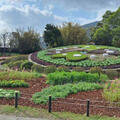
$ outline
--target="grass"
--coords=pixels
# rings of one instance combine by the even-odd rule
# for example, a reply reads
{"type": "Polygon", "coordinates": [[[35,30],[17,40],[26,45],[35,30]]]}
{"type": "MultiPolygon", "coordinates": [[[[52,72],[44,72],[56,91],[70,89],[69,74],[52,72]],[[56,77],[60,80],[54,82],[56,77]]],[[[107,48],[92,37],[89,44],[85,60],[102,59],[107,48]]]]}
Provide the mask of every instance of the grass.
{"type": "Polygon", "coordinates": [[[21,71],[23,72],[19,71],[4,71],[0,72],[0,80],[8,80],[13,79],[22,80],[26,80],[24,79],[30,80],[34,78],[40,78],[42,75],[38,73],[34,72],[29,72],[21,71]]]}
{"type": "Polygon", "coordinates": [[[20,106],[16,109],[15,110],[14,106],[2,105],[0,107],[0,114],[14,115],[22,117],[28,117],[41,118],[45,118],[51,120],[120,120],[120,118],[111,117],[103,116],[93,116],[87,117],[84,115],[77,114],[65,112],[56,112],[48,113],[47,110],[34,108],[28,107],[24,107],[20,106]]]}
{"type": "Polygon", "coordinates": [[[73,72],[67,72],[61,71],[63,72],[56,72],[48,74],[47,79],[47,83],[51,84],[52,85],[60,85],[68,83],[73,83],[84,82],[97,83],[101,83],[106,81],[107,79],[108,81],[108,77],[104,74],[101,74],[100,78],[99,75],[97,73],[93,73],[79,72],[71,71],[73,72]]]}

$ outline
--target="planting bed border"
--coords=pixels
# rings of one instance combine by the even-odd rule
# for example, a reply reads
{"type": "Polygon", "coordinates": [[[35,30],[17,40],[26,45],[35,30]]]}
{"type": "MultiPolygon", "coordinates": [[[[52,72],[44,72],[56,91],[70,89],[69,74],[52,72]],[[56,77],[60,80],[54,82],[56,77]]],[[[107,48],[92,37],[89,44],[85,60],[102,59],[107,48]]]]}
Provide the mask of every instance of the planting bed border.
{"type": "MultiPolygon", "coordinates": [[[[75,113],[84,114],[86,113],[86,100],[90,99],[90,115],[104,115],[120,117],[120,108],[115,108],[99,107],[100,106],[108,106],[108,104],[108,102],[103,99],[102,94],[103,91],[101,90],[93,90],[95,91],[81,92],[80,92],[76,94],[72,94],[67,97],[64,99],[62,99],[58,98],[57,100],[53,101],[52,102],[52,111],[63,112],[71,112],[75,113]],[[93,102],[94,101],[96,102],[93,102]]],[[[28,82],[30,86],[29,88],[10,88],[14,90],[19,90],[21,94],[21,96],[18,101],[18,105],[25,106],[48,109],[48,105],[38,104],[34,104],[31,98],[34,93],[39,92],[44,88],[46,87],[50,87],[46,84],[46,80],[43,76],[42,78],[34,79],[25,82],[28,82]]],[[[14,99],[8,99],[2,98],[4,99],[0,99],[0,104],[3,105],[14,105],[14,99]]],[[[111,106],[109,106],[109,107],[113,107],[111,106]]]]}
{"type": "MultiPolygon", "coordinates": [[[[45,67],[52,65],[56,65],[54,66],[58,67],[63,65],[58,65],[51,63],[49,63],[45,61],[41,60],[38,58],[37,57],[38,52],[36,52],[29,55],[29,61],[34,62],[32,63],[38,64],[44,67],[45,67]]],[[[103,70],[112,69],[116,70],[120,70],[120,64],[113,64],[115,65],[103,66],[102,67],[100,66],[103,70]]],[[[88,70],[93,67],[82,67],[86,70],[88,70]]],[[[72,66],[66,66],[71,69],[74,67],[72,66]]]]}

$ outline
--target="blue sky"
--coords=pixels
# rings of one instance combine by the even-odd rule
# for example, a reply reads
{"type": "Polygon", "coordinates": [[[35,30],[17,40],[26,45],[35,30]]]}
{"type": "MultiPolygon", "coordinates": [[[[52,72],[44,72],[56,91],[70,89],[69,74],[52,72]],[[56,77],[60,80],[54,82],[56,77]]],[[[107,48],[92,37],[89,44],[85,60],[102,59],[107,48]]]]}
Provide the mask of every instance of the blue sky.
{"type": "Polygon", "coordinates": [[[86,24],[92,22],[101,20],[102,17],[106,10],[108,10],[115,11],[120,5],[120,0],[0,0],[0,32],[3,31],[14,31],[15,28],[26,28],[29,26],[33,27],[38,31],[42,33],[46,24],[53,24],[60,25],[64,22],[76,22],[80,24],[81,25],[86,24]]]}

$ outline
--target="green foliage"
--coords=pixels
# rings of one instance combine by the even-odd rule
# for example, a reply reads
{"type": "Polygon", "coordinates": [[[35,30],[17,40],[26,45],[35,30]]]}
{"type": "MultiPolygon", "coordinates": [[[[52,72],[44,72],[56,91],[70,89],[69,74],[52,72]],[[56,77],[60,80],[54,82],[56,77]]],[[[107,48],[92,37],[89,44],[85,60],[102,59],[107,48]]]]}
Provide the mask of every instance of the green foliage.
{"type": "Polygon", "coordinates": [[[27,83],[23,80],[3,80],[1,81],[0,82],[0,87],[13,87],[11,88],[20,87],[28,87],[29,86],[28,83],[27,83]]]}
{"type": "Polygon", "coordinates": [[[95,83],[90,83],[80,82],[82,83],[74,84],[67,84],[63,85],[51,86],[48,88],[43,89],[41,92],[35,93],[32,97],[33,100],[35,104],[45,104],[48,102],[48,98],[51,94],[52,97],[52,100],[54,100],[58,98],[64,98],[68,96],[70,94],[76,94],[77,92],[86,91],[91,91],[96,89],[100,89],[103,88],[99,85],[95,83]]]}
{"type": "Polygon", "coordinates": [[[63,72],[57,72],[49,74],[48,73],[47,79],[47,83],[51,84],[52,85],[60,85],[68,83],[72,83],[85,82],[93,82],[98,83],[103,82],[108,79],[106,75],[102,74],[99,78],[99,75],[98,74],[94,74],[83,72],[73,72],[75,71],[70,72],[66,72],[62,71],[63,72]]]}
{"type": "Polygon", "coordinates": [[[61,72],[62,71],[69,72],[70,70],[68,67],[64,66],[59,66],[57,69],[57,71],[61,72]]]}
{"type": "Polygon", "coordinates": [[[98,73],[99,77],[102,72],[103,74],[103,72],[102,68],[98,67],[94,67],[90,69],[90,72],[93,73],[98,73]]]}
{"type": "Polygon", "coordinates": [[[112,45],[116,47],[120,47],[120,26],[114,29],[113,30],[113,36],[112,45]]]}
{"type": "Polygon", "coordinates": [[[11,33],[11,37],[8,39],[10,39],[10,43],[9,43],[11,50],[17,49],[15,50],[18,51],[20,53],[26,54],[40,50],[40,34],[34,31],[34,29],[29,28],[25,31],[24,29],[20,30],[22,29],[17,29],[16,31],[11,33]]]}
{"type": "Polygon", "coordinates": [[[49,47],[53,47],[62,46],[63,45],[63,41],[62,38],[61,33],[57,27],[53,25],[49,24],[47,24],[45,28],[44,35],[44,39],[46,43],[47,43],[49,47]]]}
{"type": "Polygon", "coordinates": [[[96,45],[111,45],[112,43],[112,36],[110,31],[109,28],[99,28],[99,30],[98,28],[94,34],[93,38],[93,42],[94,41],[96,45]]]}
{"type": "Polygon", "coordinates": [[[33,72],[29,72],[21,71],[23,72],[17,71],[2,71],[4,72],[0,72],[0,80],[8,80],[12,79],[21,80],[25,80],[26,79],[30,80],[34,78],[40,78],[41,76],[41,74],[33,72]]]}
{"type": "Polygon", "coordinates": [[[120,84],[119,80],[115,80],[111,83],[108,83],[105,87],[103,93],[104,98],[109,101],[112,102],[120,102],[120,84]]]}
{"type": "Polygon", "coordinates": [[[28,59],[28,56],[26,55],[22,55],[18,56],[15,56],[5,60],[3,63],[4,64],[8,64],[14,62],[23,60],[23,61],[28,59]]]}
{"type": "Polygon", "coordinates": [[[26,61],[22,63],[20,67],[22,71],[22,69],[28,70],[31,70],[31,68],[33,64],[32,62],[26,61]]]}
{"type": "Polygon", "coordinates": [[[88,58],[87,55],[81,53],[76,51],[77,52],[72,52],[68,53],[67,57],[66,55],[66,60],[68,61],[75,62],[87,59],[88,58]],[[82,56],[73,56],[76,54],[80,54],[82,56]]]}
{"type": "Polygon", "coordinates": [[[103,15],[103,20],[100,22],[99,23],[93,30],[91,33],[92,33],[92,39],[96,44],[107,45],[112,45],[118,47],[120,47],[120,16],[119,18],[120,14],[120,8],[118,8],[118,10],[114,12],[108,11],[103,15]]]}
{"type": "Polygon", "coordinates": [[[52,57],[53,59],[58,58],[64,58],[68,61],[75,62],[87,59],[88,58],[87,55],[81,53],[76,51],[77,52],[69,52],[65,54],[67,55],[62,54],[58,54],[52,55],[52,57]],[[74,54],[78,54],[82,56],[74,56],[74,54]]]}
{"type": "MultiPolygon", "coordinates": [[[[38,52],[38,56],[37,54],[38,59],[51,63],[57,65],[71,66],[84,67],[94,67],[99,66],[97,67],[101,66],[105,66],[117,64],[120,64],[120,56],[113,58],[115,57],[107,58],[105,59],[100,61],[87,59],[87,60],[75,62],[66,61],[66,59],[62,58],[52,59],[50,55],[45,55],[47,54],[47,50],[45,50],[38,52]]],[[[107,46],[96,46],[96,48],[94,48],[95,49],[109,49],[116,50],[120,51],[120,48],[111,47],[107,46]]],[[[81,46],[82,45],[80,45],[76,47],[81,47],[83,48],[85,48],[81,46]]],[[[72,46],[68,46],[67,48],[68,48],[72,46]]],[[[91,46],[90,44],[89,46],[91,46]]],[[[92,50],[93,48],[92,46],[92,50]]]]}
{"type": "MultiPolygon", "coordinates": [[[[17,91],[14,90],[8,90],[0,89],[0,98],[8,98],[8,99],[16,97],[15,96],[15,92],[17,91]]],[[[18,94],[20,97],[20,92],[18,91],[17,90],[18,94]]]]}
{"type": "MultiPolygon", "coordinates": [[[[53,59],[60,58],[65,58],[66,60],[66,55],[62,54],[55,54],[51,56],[53,59]]],[[[67,54],[67,53],[66,52],[66,54],[67,54]]]]}
{"type": "Polygon", "coordinates": [[[32,71],[40,73],[44,73],[44,67],[43,67],[40,65],[33,64],[32,68],[31,66],[32,71]]]}
{"type": "Polygon", "coordinates": [[[57,70],[56,66],[52,65],[46,67],[45,66],[44,71],[46,74],[55,72],[57,70]]]}
{"type": "Polygon", "coordinates": [[[82,28],[79,24],[75,24],[68,22],[70,23],[65,23],[62,25],[63,26],[59,28],[61,32],[63,41],[64,43],[64,45],[73,45],[82,44],[86,44],[88,40],[87,33],[86,35],[86,30],[82,28]]]}
{"type": "Polygon", "coordinates": [[[106,70],[105,73],[111,81],[112,80],[113,80],[119,77],[119,73],[117,71],[113,70],[106,70]]]}
{"type": "Polygon", "coordinates": [[[83,72],[84,70],[84,68],[80,67],[73,67],[72,70],[78,72],[83,72]]]}

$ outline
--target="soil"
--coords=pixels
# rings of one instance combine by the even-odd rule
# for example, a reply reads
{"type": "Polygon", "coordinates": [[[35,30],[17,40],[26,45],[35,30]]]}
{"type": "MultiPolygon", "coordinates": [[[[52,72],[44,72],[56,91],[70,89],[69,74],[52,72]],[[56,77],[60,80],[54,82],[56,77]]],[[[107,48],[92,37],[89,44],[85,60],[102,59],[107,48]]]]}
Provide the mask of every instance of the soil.
{"type": "MultiPolygon", "coordinates": [[[[37,63],[38,64],[46,66],[52,65],[56,65],[54,66],[58,67],[62,65],[58,65],[51,63],[49,63],[45,61],[41,60],[37,58],[37,53],[39,52],[36,52],[31,55],[31,60],[37,63]]],[[[102,69],[115,69],[120,68],[120,64],[115,64],[113,65],[105,66],[101,66],[102,69]]],[[[82,67],[86,70],[88,70],[92,67],[82,67]]],[[[71,69],[75,67],[73,66],[68,67],[71,69]]]]}
{"type": "MultiPolygon", "coordinates": [[[[86,112],[86,105],[88,98],[90,101],[90,115],[104,115],[120,117],[120,106],[118,109],[118,107],[114,105],[110,105],[107,101],[106,102],[102,95],[103,90],[93,90],[95,91],[81,92],[80,92],[76,94],[72,94],[67,97],[64,99],[62,99],[58,98],[57,100],[53,101],[52,102],[52,111],[56,111],[61,112],[59,111],[70,112],[82,114],[85,114],[86,112]],[[110,107],[114,107],[112,108],[108,108],[108,106],[110,107]]],[[[46,84],[46,80],[45,77],[41,77],[43,78],[29,80],[25,80],[29,83],[29,88],[8,88],[11,89],[19,90],[21,92],[21,96],[18,101],[18,104],[24,106],[28,106],[32,107],[48,109],[48,105],[34,104],[31,98],[34,93],[39,92],[44,88],[48,87],[50,86],[46,84]]],[[[0,104],[4,105],[8,104],[9,105],[14,105],[14,99],[8,99],[2,98],[4,99],[0,99],[0,104]]]]}

